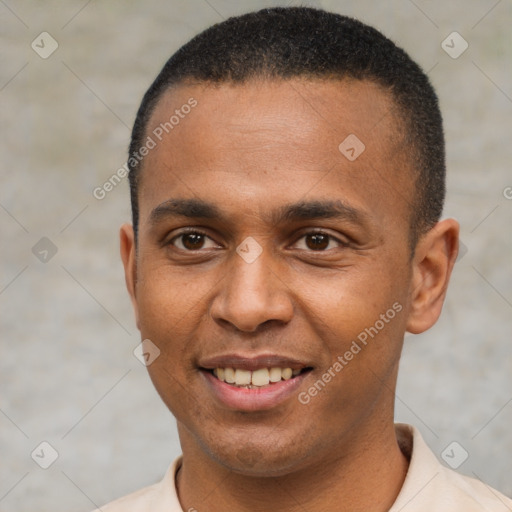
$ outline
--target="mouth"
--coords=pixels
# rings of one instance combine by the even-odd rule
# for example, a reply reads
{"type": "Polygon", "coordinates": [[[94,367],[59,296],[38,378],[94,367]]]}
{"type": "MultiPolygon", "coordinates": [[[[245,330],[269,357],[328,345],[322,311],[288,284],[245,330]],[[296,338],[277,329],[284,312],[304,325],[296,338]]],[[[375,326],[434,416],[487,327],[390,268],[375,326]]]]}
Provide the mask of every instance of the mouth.
{"type": "Polygon", "coordinates": [[[253,389],[260,389],[272,386],[282,381],[287,381],[311,370],[313,368],[307,367],[300,369],[293,369],[289,367],[265,367],[254,370],[253,371],[239,368],[227,367],[218,367],[211,370],[204,370],[210,372],[215,378],[236,388],[253,389]]]}
{"type": "Polygon", "coordinates": [[[303,381],[314,368],[297,360],[282,357],[272,356],[244,357],[235,355],[219,357],[200,362],[199,369],[212,396],[225,407],[241,411],[250,411],[267,410],[277,406],[296,394],[303,381]]]}

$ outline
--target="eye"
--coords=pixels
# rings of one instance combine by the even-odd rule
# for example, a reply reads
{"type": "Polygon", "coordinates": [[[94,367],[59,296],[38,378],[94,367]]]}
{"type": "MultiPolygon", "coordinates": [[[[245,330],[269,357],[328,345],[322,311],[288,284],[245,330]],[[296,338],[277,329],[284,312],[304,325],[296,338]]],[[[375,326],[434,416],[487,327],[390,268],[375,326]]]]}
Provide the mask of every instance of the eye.
{"type": "Polygon", "coordinates": [[[331,249],[335,247],[345,247],[347,244],[326,233],[318,231],[315,231],[304,234],[295,244],[300,249],[310,250],[319,252],[324,251],[331,249]],[[331,245],[335,244],[334,247],[331,245]]]}
{"type": "Polygon", "coordinates": [[[219,246],[212,239],[205,234],[201,232],[197,231],[191,231],[182,233],[174,237],[168,244],[173,245],[179,249],[186,251],[193,251],[203,249],[207,249],[216,248],[219,246]]]}

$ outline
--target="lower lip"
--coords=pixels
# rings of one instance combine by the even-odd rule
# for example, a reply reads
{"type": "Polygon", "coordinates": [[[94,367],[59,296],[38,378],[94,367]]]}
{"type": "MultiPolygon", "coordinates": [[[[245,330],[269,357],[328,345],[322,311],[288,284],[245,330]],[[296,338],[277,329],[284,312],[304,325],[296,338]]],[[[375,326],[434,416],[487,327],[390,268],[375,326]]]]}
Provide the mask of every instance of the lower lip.
{"type": "Polygon", "coordinates": [[[203,370],[201,373],[204,377],[207,384],[217,399],[225,406],[231,409],[242,411],[258,411],[271,409],[279,405],[296,393],[303,380],[309,372],[300,374],[286,381],[282,380],[276,383],[260,388],[255,388],[249,389],[236,387],[219,380],[211,373],[203,370]]]}

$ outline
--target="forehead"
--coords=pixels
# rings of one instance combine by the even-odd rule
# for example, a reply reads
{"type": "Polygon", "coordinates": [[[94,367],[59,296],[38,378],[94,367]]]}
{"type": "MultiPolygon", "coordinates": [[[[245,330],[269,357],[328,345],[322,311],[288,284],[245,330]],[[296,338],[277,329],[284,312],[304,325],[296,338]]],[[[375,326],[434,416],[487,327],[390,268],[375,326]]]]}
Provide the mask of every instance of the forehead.
{"type": "Polygon", "coordinates": [[[192,114],[195,121],[204,122],[209,119],[218,121],[219,137],[229,131],[244,135],[251,131],[255,136],[254,128],[275,133],[281,131],[286,135],[302,138],[307,137],[310,142],[315,142],[315,135],[323,135],[322,131],[329,130],[338,138],[347,132],[358,130],[360,137],[370,143],[396,140],[401,130],[400,116],[391,95],[374,82],[351,79],[316,79],[297,78],[288,80],[280,79],[255,79],[240,83],[203,83],[176,86],[163,93],[156,105],[147,127],[148,134],[167,122],[167,129],[160,135],[188,135],[187,124],[181,122],[192,110],[187,104],[197,103],[200,108],[194,108],[192,114]]]}
{"type": "MultiPolygon", "coordinates": [[[[362,202],[373,203],[375,211],[393,207],[395,214],[405,214],[411,205],[412,175],[407,164],[401,127],[392,98],[375,83],[356,80],[255,80],[240,84],[210,84],[182,85],[164,93],[156,106],[146,129],[146,137],[151,138],[155,146],[144,159],[139,197],[150,204],[162,202],[173,196],[219,196],[219,188],[228,189],[249,201],[255,199],[258,192],[266,195],[267,200],[288,190],[287,202],[314,189],[324,196],[326,190],[339,190],[340,194],[348,193],[362,202]]],[[[223,200],[229,198],[223,189],[223,200]]]]}

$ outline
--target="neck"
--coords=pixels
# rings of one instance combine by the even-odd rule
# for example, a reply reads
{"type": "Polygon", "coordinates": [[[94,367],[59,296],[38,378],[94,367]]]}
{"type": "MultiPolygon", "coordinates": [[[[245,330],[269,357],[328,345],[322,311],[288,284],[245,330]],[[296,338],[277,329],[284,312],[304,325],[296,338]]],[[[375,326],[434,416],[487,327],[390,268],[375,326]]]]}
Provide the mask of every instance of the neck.
{"type": "Polygon", "coordinates": [[[302,509],[312,512],[340,512],[360,512],[370,510],[374,512],[386,512],[392,506],[401,488],[407,472],[408,462],[398,446],[393,423],[388,421],[385,428],[367,430],[363,429],[341,441],[336,448],[330,447],[322,457],[299,469],[278,477],[254,477],[233,472],[216,462],[199,447],[189,433],[180,432],[183,450],[183,465],[177,476],[177,485],[180,501],[184,510],[216,512],[231,510],[246,512],[277,510],[281,512],[290,512],[302,509]]]}

